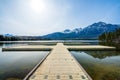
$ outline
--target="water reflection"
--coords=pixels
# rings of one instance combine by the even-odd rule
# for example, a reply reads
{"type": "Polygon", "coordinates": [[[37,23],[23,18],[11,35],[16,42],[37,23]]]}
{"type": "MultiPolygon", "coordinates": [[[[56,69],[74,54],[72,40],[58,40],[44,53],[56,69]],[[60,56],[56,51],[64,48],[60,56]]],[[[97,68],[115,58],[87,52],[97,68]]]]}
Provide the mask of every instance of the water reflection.
{"type": "Polygon", "coordinates": [[[33,52],[35,51],[31,52],[33,51],[18,52],[2,52],[1,49],[2,48],[4,44],[2,45],[0,45],[0,80],[22,80],[34,67],[44,56],[48,54],[48,51],[43,51],[45,52],[41,51],[37,51],[33,52]]]}
{"type": "Polygon", "coordinates": [[[108,57],[119,56],[120,54],[120,52],[112,51],[84,51],[85,53],[94,57],[95,58],[103,59],[108,57]]]}
{"type": "Polygon", "coordinates": [[[120,52],[110,51],[71,51],[72,54],[85,69],[90,75],[93,79],[94,80],[120,80],[120,52]]]}

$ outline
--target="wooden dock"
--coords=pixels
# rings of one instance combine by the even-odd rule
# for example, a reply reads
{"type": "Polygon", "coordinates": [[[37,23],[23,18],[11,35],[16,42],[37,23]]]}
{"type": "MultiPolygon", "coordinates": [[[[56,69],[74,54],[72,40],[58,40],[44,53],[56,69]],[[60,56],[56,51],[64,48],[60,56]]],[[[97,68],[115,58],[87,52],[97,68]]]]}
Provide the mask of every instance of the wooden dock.
{"type": "Polygon", "coordinates": [[[92,79],[83,68],[77,61],[70,53],[68,50],[115,50],[115,47],[104,46],[98,45],[87,45],[77,46],[73,46],[63,45],[63,43],[57,43],[56,47],[55,45],[51,46],[37,45],[33,45],[17,46],[10,47],[4,48],[1,49],[4,51],[41,51],[50,50],[49,56],[48,54],[38,65],[37,63],[37,66],[23,79],[26,80],[92,80],[92,79]]]}
{"type": "Polygon", "coordinates": [[[49,55],[44,61],[37,69],[29,78],[28,76],[28,80],[92,80],[88,74],[86,72],[81,66],[74,58],[67,49],[62,43],[58,43],[53,49],[49,55]]]}

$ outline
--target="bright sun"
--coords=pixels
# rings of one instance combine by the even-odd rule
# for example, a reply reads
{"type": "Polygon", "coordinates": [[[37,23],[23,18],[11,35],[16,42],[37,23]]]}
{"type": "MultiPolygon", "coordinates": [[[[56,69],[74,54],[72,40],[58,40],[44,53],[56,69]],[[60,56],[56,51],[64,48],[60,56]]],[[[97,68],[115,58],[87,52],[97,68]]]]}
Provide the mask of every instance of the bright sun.
{"type": "Polygon", "coordinates": [[[30,5],[32,9],[36,12],[42,13],[43,12],[47,9],[46,8],[44,0],[31,0],[31,1],[30,5]]]}

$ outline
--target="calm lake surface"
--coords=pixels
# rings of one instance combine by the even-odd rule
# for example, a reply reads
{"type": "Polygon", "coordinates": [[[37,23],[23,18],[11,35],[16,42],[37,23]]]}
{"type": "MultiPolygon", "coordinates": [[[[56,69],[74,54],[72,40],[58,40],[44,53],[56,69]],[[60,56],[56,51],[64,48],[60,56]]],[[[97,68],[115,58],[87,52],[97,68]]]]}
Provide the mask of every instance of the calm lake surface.
{"type": "MultiPolygon", "coordinates": [[[[87,72],[93,79],[94,80],[120,80],[120,52],[112,51],[70,51],[71,53],[78,61],[84,68],[87,72]]],[[[3,47],[19,45],[26,45],[24,42],[24,44],[20,42],[18,43],[9,42],[0,45],[0,80],[22,80],[34,67],[43,57],[49,53],[48,51],[23,51],[9,52],[2,52],[1,49],[3,47]]],[[[87,43],[94,45],[98,44],[98,42],[96,39],[95,41],[91,40],[86,40],[88,41],[80,40],[82,41],[76,40],[78,41],[68,41],[70,42],[75,42],[80,43],[78,42],[87,43]]],[[[67,41],[63,41],[66,42],[68,42],[67,41]]],[[[38,40],[37,42],[39,42],[38,40]]]]}
{"type": "Polygon", "coordinates": [[[92,78],[94,80],[120,80],[120,52],[112,51],[71,51],[72,54],[77,60],[84,68],[87,72],[92,78]]]}
{"type": "MultiPolygon", "coordinates": [[[[42,58],[50,52],[46,51],[42,52],[44,51],[26,51],[22,52],[24,51],[17,52],[13,51],[15,52],[9,51],[11,52],[7,51],[9,52],[2,52],[1,49],[3,46],[10,46],[10,43],[9,45],[7,44],[2,44],[4,45],[0,45],[0,80],[22,80],[35,66],[36,65],[37,65],[42,58]]],[[[12,44],[11,44],[12,46],[14,45],[12,44]]]]}

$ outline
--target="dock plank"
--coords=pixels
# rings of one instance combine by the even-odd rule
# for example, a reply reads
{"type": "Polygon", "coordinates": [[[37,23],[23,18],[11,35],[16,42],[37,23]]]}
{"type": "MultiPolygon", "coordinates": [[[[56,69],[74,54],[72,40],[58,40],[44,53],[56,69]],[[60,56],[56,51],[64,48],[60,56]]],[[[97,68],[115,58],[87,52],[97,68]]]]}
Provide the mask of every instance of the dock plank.
{"type": "Polygon", "coordinates": [[[83,78],[82,76],[84,76],[85,79],[84,80],[89,80],[93,80],[89,77],[88,77],[89,75],[85,73],[81,67],[82,66],[79,66],[75,59],[73,57],[68,50],[62,43],[58,43],[54,48],[49,55],[45,60],[37,69],[28,80],[45,80],[43,79],[50,80],[58,80],[56,79],[61,80],[83,80],[82,77],[83,78]]]}

